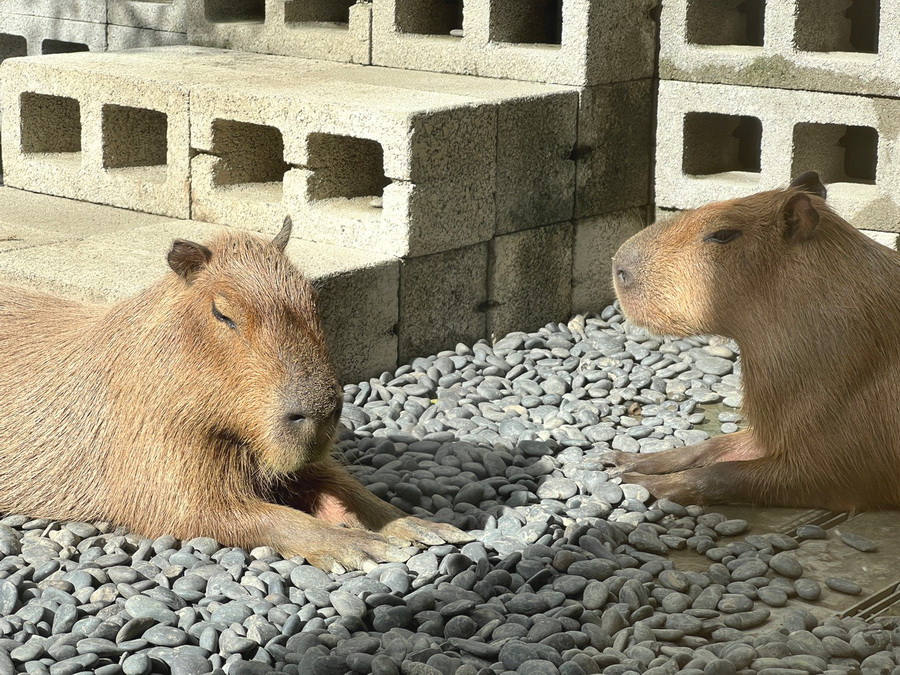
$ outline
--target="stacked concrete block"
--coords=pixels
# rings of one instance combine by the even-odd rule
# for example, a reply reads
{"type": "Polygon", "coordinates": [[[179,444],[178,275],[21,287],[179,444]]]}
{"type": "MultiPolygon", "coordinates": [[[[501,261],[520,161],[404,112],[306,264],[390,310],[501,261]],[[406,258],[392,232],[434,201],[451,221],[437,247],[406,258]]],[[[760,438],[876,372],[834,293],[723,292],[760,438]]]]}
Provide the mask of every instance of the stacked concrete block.
{"type": "Polygon", "coordinates": [[[895,120],[900,119],[900,100],[814,92],[668,81],[660,82],[657,140],[656,205],[669,209],[693,208],[710,201],[732,198],[787,185],[793,176],[811,169],[818,170],[828,189],[830,203],[844,217],[857,226],[875,230],[896,230],[900,219],[900,132],[895,120]]]}
{"type": "Polygon", "coordinates": [[[190,43],[196,45],[364,64],[371,63],[371,4],[349,0],[187,0],[186,24],[190,43]]]}
{"type": "Polygon", "coordinates": [[[648,13],[656,3],[649,0],[608,0],[601,2],[590,0],[378,0],[373,6],[372,59],[374,64],[400,68],[467,74],[581,86],[646,78],[652,75],[655,27],[648,13]]]}
{"type": "Polygon", "coordinates": [[[152,64],[138,58],[114,61],[108,53],[88,53],[6,60],[2,67],[4,178],[7,185],[44,193],[181,218],[189,217],[189,149],[188,88],[175,81],[153,76],[152,64]]]}
{"type": "Polygon", "coordinates": [[[900,2],[893,0],[870,1],[828,0],[817,2],[809,0],[667,0],[662,5],[659,65],[660,78],[666,79],[887,96],[900,96],[900,33],[896,30],[900,17],[900,2]]]}

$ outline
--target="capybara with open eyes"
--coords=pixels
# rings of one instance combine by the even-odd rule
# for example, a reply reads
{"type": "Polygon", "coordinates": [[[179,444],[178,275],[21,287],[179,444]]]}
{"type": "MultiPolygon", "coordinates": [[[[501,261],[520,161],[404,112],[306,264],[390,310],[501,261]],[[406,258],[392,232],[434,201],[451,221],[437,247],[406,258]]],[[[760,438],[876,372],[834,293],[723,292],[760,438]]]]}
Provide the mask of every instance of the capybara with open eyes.
{"type": "Polygon", "coordinates": [[[206,246],[176,239],[167,257],[172,272],[142,293],[110,306],[91,306],[16,287],[0,287],[0,511],[63,520],[108,520],[147,536],[212,537],[226,545],[248,548],[269,545],[286,556],[301,555],[320,567],[369,568],[378,561],[402,560],[409,556],[408,544],[470,541],[471,537],[451,526],[412,518],[371,494],[330,457],[343,397],[329,361],[313,288],[283,253],[291,231],[288,221],[272,242],[238,231],[224,232],[206,246]]]}
{"type": "Polygon", "coordinates": [[[610,457],[628,482],[641,483],[657,496],[688,503],[732,503],[853,510],[900,508],[900,256],[856,230],[825,205],[825,189],[815,172],[806,172],[787,188],[709,205],[652,226],[624,243],[613,259],[614,284],[624,312],[633,323],[666,335],[718,334],[735,339],[743,358],[744,413],[749,427],[738,433],[715,437],[698,445],[643,456],[612,452],[610,457]]]}

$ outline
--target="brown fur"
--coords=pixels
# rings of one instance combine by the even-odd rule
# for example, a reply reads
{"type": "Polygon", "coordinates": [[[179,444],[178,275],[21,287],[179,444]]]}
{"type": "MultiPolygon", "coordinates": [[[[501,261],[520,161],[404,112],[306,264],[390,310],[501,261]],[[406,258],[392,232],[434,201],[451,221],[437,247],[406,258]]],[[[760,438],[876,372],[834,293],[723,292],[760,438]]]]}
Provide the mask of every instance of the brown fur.
{"type": "Polygon", "coordinates": [[[405,559],[409,542],[466,541],[469,537],[454,527],[412,519],[367,491],[330,457],[343,398],[327,354],[313,289],[282,252],[291,226],[271,243],[241,232],[224,233],[206,246],[176,240],[168,259],[173,271],[141,294],[110,306],[90,306],[29,290],[0,285],[0,510],[56,519],[109,520],[151,537],[170,532],[178,537],[212,536],[224,544],[250,548],[268,544],[287,556],[302,555],[319,566],[369,567],[376,561],[405,559]],[[289,422],[285,414],[303,415],[306,419],[289,422]]]}
{"type": "Polygon", "coordinates": [[[646,485],[654,494],[687,503],[741,502],[765,505],[819,507],[839,510],[900,508],[900,255],[858,232],[827,206],[816,174],[800,176],[791,188],[709,205],[651,227],[628,240],[614,257],[614,281],[624,312],[634,322],[668,335],[720,334],[737,340],[743,359],[744,412],[749,429],[735,434],[717,437],[696,446],[640,457],[615,452],[611,459],[626,473],[625,480],[646,485]],[[736,229],[743,234],[727,244],[708,241],[709,234],[736,229]]]}

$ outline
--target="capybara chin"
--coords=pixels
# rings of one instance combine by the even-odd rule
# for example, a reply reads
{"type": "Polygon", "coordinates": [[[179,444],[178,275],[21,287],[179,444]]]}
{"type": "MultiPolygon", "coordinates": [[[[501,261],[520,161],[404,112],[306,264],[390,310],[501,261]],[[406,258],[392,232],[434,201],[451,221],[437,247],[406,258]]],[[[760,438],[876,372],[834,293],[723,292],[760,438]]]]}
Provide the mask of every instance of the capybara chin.
{"type": "Polygon", "coordinates": [[[740,346],[743,362],[744,412],[749,429],[692,446],[645,456],[611,453],[610,460],[625,472],[624,480],[645,485],[653,494],[686,503],[732,503],[853,510],[900,508],[900,255],[863,235],[829,208],[817,173],[806,172],[786,188],[705,206],[648,228],[625,242],[613,258],[613,279],[622,308],[631,321],[661,334],[680,336],[709,333],[732,337],[740,346]]]}
{"type": "Polygon", "coordinates": [[[272,242],[233,230],[204,245],[176,239],[167,257],[171,272],[141,294],[110,306],[91,306],[16,287],[0,286],[0,510],[60,520],[108,520],[147,536],[214,537],[223,544],[247,548],[268,545],[286,556],[301,555],[320,567],[369,568],[377,562],[406,559],[410,543],[431,544],[472,539],[456,528],[412,518],[371,494],[330,457],[343,399],[326,348],[313,288],[283,253],[291,231],[289,219],[272,242]]]}

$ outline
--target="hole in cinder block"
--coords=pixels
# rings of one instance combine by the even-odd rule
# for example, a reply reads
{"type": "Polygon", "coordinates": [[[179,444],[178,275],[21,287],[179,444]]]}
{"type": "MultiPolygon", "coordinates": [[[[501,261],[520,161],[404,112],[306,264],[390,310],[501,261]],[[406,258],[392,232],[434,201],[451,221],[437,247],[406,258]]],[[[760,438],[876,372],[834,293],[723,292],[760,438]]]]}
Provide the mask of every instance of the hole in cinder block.
{"type": "Polygon", "coordinates": [[[291,168],[284,160],[284,143],[281,131],[275,127],[220,119],[214,120],[212,128],[213,133],[212,154],[220,158],[213,177],[213,184],[220,188],[252,185],[258,197],[270,200],[280,200],[284,175],[291,168]]]}
{"type": "Polygon", "coordinates": [[[408,33],[450,36],[452,32],[461,32],[463,27],[464,0],[395,0],[395,29],[402,33],[408,33]]]}
{"type": "Polygon", "coordinates": [[[41,44],[41,54],[49,54],[72,53],[89,51],[87,44],[50,39],[44,39],[41,44]]]}
{"type": "Polygon", "coordinates": [[[27,56],[27,41],[25,37],[19,35],[0,33],[0,62],[8,58],[23,56],[27,56]]]}
{"type": "Polygon", "coordinates": [[[153,110],[107,104],[102,107],[102,153],[103,167],[108,169],[165,165],[167,161],[167,114],[153,110]]]}
{"type": "Polygon", "coordinates": [[[794,40],[796,48],[801,51],[824,52],[838,51],[843,52],[878,53],[880,14],[880,0],[801,0],[798,4],[795,20],[794,40]]]}
{"type": "Polygon", "coordinates": [[[205,17],[207,21],[215,23],[247,22],[256,23],[261,23],[265,21],[265,0],[204,0],[205,17]]]}
{"type": "Polygon", "coordinates": [[[876,183],[878,144],[878,133],[874,128],[862,126],[851,126],[836,124],[799,123],[795,125],[793,135],[792,176],[811,169],[818,171],[824,183],[851,183],[872,184],[876,183]]]}
{"type": "Polygon", "coordinates": [[[497,42],[560,45],[562,40],[563,0],[506,0],[491,4],[490,25],[489,29],[491,41],[497,42]]]}
{"type": "Polygon", "coordinates": [[[25,92],[20,97],[21,146],[23,153],[76,153],[81,151],[81,123],[79,102],[72,98],[25,92]]]}
{"type": "Polygon", "coordinates": [[[684,120],[683,173],[687,175],[705,175],[736,171],[759,173],[760,169],[762,127],[760,119],[754,117],[695,112],[686,114],[684,120]]]}
{"type": "Polygon", "coordinates": [[[362,198],[367,206],[369,201],[382,196],[384,188],[392,182],[384,174],[383,148],[378,142],[366,139],[328,134],[315,133],[308,136],[308,167],[313,173],[308,186],[308,199],[314,200],[362,198]]]}
{"type": "Polygon", "coordinates": [[[689,0],[686,16],[686,35],[688,43],[704,45],[725,45],[762,46],[764,42],[764,26],[765,0],[689,0]]]}
{"type": "Polygon", "coordinates": [[[293,0],[285,3],[285,22],[290,23],[327,23],[347,25],[349,21],[350,7],[355,4],[355,0],[293,0]]]}

